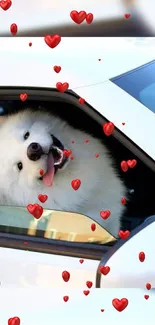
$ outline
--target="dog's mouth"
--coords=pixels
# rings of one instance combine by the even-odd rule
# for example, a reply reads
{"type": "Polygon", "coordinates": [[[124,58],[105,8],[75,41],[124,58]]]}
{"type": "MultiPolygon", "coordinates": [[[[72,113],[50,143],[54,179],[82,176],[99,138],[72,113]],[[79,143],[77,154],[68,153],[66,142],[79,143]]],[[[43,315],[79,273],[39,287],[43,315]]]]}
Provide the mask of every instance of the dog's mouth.
{"type": "Polygon", "coordinates": [[[47,166],[47,170],[45,174],[41,177],[39,179],[43,181],[44,185],[48,186],[48,187],[53,185],[53,183],[54,177],[58,170],[64,168],[68,161],[68,156],[67,158],[64,154],[64,147],[60,141],[54,137],[53,145],[51,147],[48,154],[47,166]],[[55,145],[55,141],[56,143],[58,145],[55,145]]]}

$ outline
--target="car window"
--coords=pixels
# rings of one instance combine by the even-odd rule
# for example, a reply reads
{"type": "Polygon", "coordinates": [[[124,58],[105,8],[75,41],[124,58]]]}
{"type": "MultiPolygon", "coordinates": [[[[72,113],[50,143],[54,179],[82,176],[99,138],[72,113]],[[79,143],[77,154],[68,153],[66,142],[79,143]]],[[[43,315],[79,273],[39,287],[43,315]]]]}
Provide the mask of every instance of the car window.
{"type": "Polygon", "coordinates": [[[117,77],[111,79],[111,81],[128,93],[144,105],[150,110],[155,113],[155,61],[153,61],[149,63],[131,71],[127,72],[127,73],[117,77]]]}
{"type": "Polygon", "coordinates": [[[75,213],[59,211],[49,210],[44,209],[43,214],[40,219],[36,219],[28,212],[26,208],[19,207],[1,206],[0,209],[0,232],[10,234],[23,235],[27,235],[33,237],[43,238],[56,240],[60,240],[70,242],[93,243],[104,244],[113,241],[114,237],[109,234],[106,230],[99,225],[93,222],[91,219],[84,215],[75,213]],[[92,231],[92,224],[96,226],[95,231],[92,231]]]}

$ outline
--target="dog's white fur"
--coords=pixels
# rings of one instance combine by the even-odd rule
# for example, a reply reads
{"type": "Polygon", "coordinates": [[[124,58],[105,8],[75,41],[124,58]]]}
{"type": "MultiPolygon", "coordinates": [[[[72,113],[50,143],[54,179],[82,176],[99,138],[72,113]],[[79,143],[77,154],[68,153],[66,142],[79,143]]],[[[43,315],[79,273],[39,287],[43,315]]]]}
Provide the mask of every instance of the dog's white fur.
{"type": "Polygon", "coordinates": [[[45,208],[78,212],[101,220],[104,227],[116,237],[120,228],[120,218],[124,208],[121,202],[121,198],[126,194],[126,189],[113,167],[107,150],[99,140],[86,133],[73,128],[61,119],[44,112],[34,112],[28,110],[3,118],[0,124],[0,205],[13,205],[26,206],[29,204],[39,203],[37,196],[41,193],[48,195],[48,199],[44,205],[45,208]],[[63,144],[66,149],[72,149],[74,160],[70,161],[64,170],[59,170],[55,176],[53,187],[47,187],[39,180],[40,174],[40,169],[47,170],[47,156],[43,156],[37,161],[32,161],[27,158],[27,148],[30,143],[35,142],[39,143],[47,153],[52,144],[52,139],[51,134],[58,138],[63,144]],[[101,219],[99,211],[108,209],[111,211],[111,216],[106,220],[101,219]],[[74,179],[81,179],[81,187],[76,191],[72,189],[71,182],[74,179]],[[20,160],[23,164],[23,169],[19,172],[17,164],[20,160]],[[23,136],[28,131],[31,133],[28,139],[24,140],[23,136]],[[98,158],[95,157],[95,153],[99,154],[98,158]],[[84,141],[88,139],[88,144],[84,141]],[[74,145],[71,140],[75,141],[74,145]]]}

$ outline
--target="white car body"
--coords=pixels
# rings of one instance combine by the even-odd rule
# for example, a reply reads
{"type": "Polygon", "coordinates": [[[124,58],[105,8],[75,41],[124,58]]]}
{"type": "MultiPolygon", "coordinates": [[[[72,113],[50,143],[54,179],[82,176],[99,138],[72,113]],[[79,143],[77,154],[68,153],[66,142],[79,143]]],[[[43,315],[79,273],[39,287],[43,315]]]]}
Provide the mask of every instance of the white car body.
{"type": "MultiPolygon", "coordinates": [[[[111,324],[119,324],[123,318],[127,325],[134,321],[134,313],[139,319],[140,324],[153,324],[152,316],[154,293],[145,291],[145,284],[150,281],[148,275],[155,271],[153,258],[151,254],[155,251],[154,220],[147,236],[147,229],[142,230],[138,238],[138,250],[146,251],[148,259],[144,268],[144,282],[139,276],[140,263],[135,263],[128,274],[129,281],[120,284],[120,279],[115,278],[115,284],[112,278],[105,287],[116,288],[120,287],[125,289],[115,289],[115,292],[106,290],[102,291],[92,289],[91,296],[85,297],[81,291],[87,290],[86,281],[92,281],[94,289],[99,260],[85,258],[83,264],[78,263],[80,258],[30,251],[28,245],[26,250],[6,247],[0,247],[0,254],[1,266],[0,271],[1,291],[0,298],[5,306],[5,299],[9,305],[9,310],[3,309],[0,318],[0,323],[5,325],[6,313],[10,317],[21,315],[21,325],[34,325],[49,324],[53,321],[56,325],[62,322],[66,324],[77,323],[87,316],[91,325],[97,318],[98,322],[106,319],[111,324]],[[118,313],[111,306],[111,299],[116,297],[121,298],[128,295],[132,301],[130,308],[122,313],[118,313]],[[135,309],[131,292],[133,287],[137,288],[135,295],[141,304],[139,309],[135,309]],[[61,275],[64,270],[70,271],[71,278],[68,284],[64,282],[61,275]],[[104,319],[100,310],[102,308],[109,310],[108,315],[104,319]],[[70,296],[69,302],[65,303],[62,298],[65,294],[70,296]],[[144,294],[150,294],[149,302],[144,300],[144,294]],[[147,303],[148,319],[143,311],[147,303]],[[80,314],[73,317],[73,309],[75,314],[80,314]],[[16,304],[17,308],[13,302],[16,298],[16,304]],[[89,309],[93,305],[94,311],[89,309]],[[136,266],[136,272],[133,271],[136,266]]],[[[28,45],[29,39],[24,38],[19,40],[1,39],[0,68],[1,73],[0,84],[0,92],[3,87],[40,87],[44,88],[48,87],[55,88],[57,82],[68,82],[72,90],[84,99],[102,115],[114,123],[121,132],[138,146],[139,150],[137,154],[140,155],[142,150],[148,164],[154,172],[155,148],[154,144],[155,134],[155,114],[145,106],[114,84],[110,79],[152,61],[154,57],[153,53],[144,48],[144,54],[140,55],[142,49],[136,48],[125,40],[119,39],[89,39],[88,44],[86,39],[62,39],[60,44],[54,49],[50,49],[45,43],[43,38],[34,40],[31,49],[28,45]],[[62,65],[62,71],[57,75],[53,70],[54,65],[62,65]],[[117,56],[120,56],[121,64],[117,64],[117,56]],[[128,52],[130,60],[124,59],[128,52]],[[127,123],[124,127],[121,122],[127,123]],[[110,56],[109,61],[105,59],[110,56]]],[[[132,251],[128,247],[129,238],[123,249],[124,259],[132,251]]],[[[119,268],[118,264],[116,274],[119,278],[119,268]]],[[[125,269],[122,276],[125,276],[125,269]]]]}

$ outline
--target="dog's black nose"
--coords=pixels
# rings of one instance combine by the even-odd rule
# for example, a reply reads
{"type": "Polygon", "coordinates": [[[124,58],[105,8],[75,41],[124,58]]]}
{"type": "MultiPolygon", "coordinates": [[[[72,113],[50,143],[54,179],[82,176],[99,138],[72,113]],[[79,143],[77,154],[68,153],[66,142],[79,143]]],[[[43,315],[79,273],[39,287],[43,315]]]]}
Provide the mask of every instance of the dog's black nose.
{"type": "Polygon", "coordinates": [[[35,161],[39,160],[43,153],[43,150],[39,143],[32,143],[28,146],[27,151],[27,155],[30,160],[35,161]]]}

